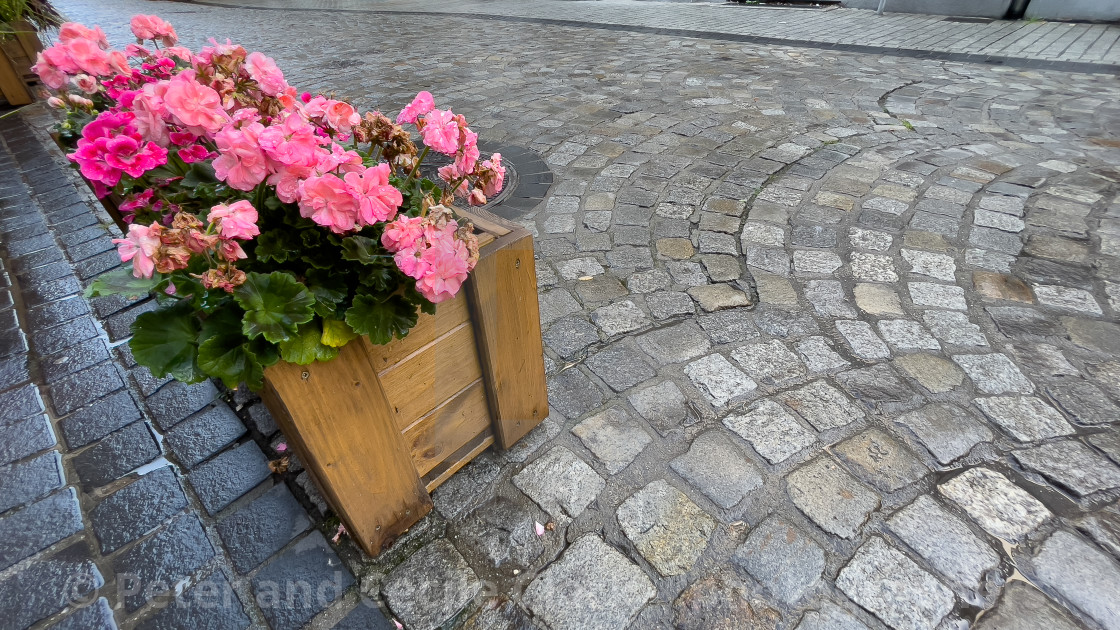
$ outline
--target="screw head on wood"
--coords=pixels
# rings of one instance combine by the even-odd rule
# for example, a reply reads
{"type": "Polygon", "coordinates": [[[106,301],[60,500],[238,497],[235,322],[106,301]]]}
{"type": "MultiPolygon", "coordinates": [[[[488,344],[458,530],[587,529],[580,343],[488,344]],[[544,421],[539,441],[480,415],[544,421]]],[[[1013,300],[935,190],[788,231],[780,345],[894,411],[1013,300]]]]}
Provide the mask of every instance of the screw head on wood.
{"type": "Polygon", "coordinates": [[[304,380],[308,380],[310,375],[308,371],[303,371],[301,374],[301,378],[304,380]]]}

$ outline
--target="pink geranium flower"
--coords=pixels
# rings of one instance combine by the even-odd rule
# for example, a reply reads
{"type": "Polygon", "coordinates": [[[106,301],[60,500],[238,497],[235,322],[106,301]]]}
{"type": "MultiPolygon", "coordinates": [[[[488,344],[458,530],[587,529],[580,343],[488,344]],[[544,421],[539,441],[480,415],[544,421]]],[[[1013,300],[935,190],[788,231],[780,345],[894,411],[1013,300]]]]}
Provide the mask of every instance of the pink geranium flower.
{"type": "Polygon", "coordinates": [[[494,153],[491,158],[482,162],[480,171],[478,175],[478,184],[482,189],[486,196],[491,197],[499,193],[503,187],[506,170],[502,163],[502,158],[500,153],[494,153]]]}
{"type": "Polygon", "coordinates": [[[324,116],[331,128],[344,133],[350,132],[354,126],[360,124],[361,118],[353,106],[348,103],[341,101],[330,101],[325,111],[324,116]]]}
{"type": "Polygon", "coordinates": [[[58,36],[60,42],[65,43],[78,39],[91,40],[102,48],[109,49],[109,44],[106,35],[98,25],[91,29],[79,23],[68,22],[61,25],[58,36]]]}
{"type": "Polygon", "coordinates": [[[477,145],[477,134],[467,129],[463,129],[463,135],[464,141],[457,154],[456,153],[455,164],[458,170],[463,173],[472,173],[480,156],[480,152],[477,145]]]}
{"type": "Polygon", "coordinates": [[[248,55],[245,65],[252,79],[258,83],[262,93],[271,96],[276,96],[284,92],[288,86],[282,72],[273,59],[259,52],[253,52],[248,55]]]}
{"type": "Polygon", "coordinates": [[[139,42],[147,40],[158,40],[166,46],[174,46],[177,42],[177,36],[174,29],[169,23],[154,15],[145,15],[137,14],[131,19],[130,26],[132,32],[139,42]]]}
{"type": "Polygon", "coordinates": [[[430,148],[446,155],[454,155],[459,149],[459,127],[454,118],[454,114],[449,110],[442,110],[434,109],[424,116],[424,125],[421,133],[424,144],[430,148]]]}
{"type": "Polygon", "coordinates": [[[170,80],[163,97],[163,102],[168,112],[177,119],[181,126],[199,136],[216,133],[231,119],[222,107],[221,99],[218,93],[212,88],[196,81],[192,71],[185,71],[170,80]]]}
{"type": "Polygon", "coordinates": [[[133,275],[138,278],[150,278],[153,274],[155,267],[153,259],[160,244],[160,232],[162,228],[158,225],[146,226],[138,224],[130,224],[126,239],[113,239],[113,243],[117,244],[120,257],[123,262],[133,261],[133,275]]]}
{"type": "Polygon", "coordinates": [[[427,299],[433,303],[439,303],[454,297],[469,274],[467,259],[469,255],[465,247],[460,241],[445,238],[434,241],[421,255],[421,262],[427,265],[424,275],[416,281],[416,289],[427,299]]]}
{"type": "Polygon", "coordinates": [[[260,234],[257,224],[258,212],[248,200],[241,200],[228,205],[220,204],[212,207],[207,217],[208,221],[217,225],[220,236],[224,239],[235,239],[248,240],[260,234]]]}
{"type": "Polygon", "coordinates": [[[251,191],[269,175],[268,161],[259,144],[259,136],[265,130],[262,124],[254,122],[238,128],[228,126],[217,133],[215,137],[219,155],[213,162],[216,177],[236,189],[244,191],[251,191]]]}
{"type": "Polygon", "coordinates": [[[364,226],[393,219],[403,200],[400,191],[388,182],[390,167],[386,162],[377,166],[367,168],[362,172],[351,172],[344,175],[344,180],[350,191],[359,200],[359,223],[364,226]]]}
{"type": "Polygon", "coordinates": [[[151,142],[145,142],[139,136],[127,135],[119,135],[104,142],[104,160],[110,167],[124,172],[133,177],[139,177],[146,172],[166,163],[167,159],[167,150],[151,142]]]}
{"type": "Polygon", "coordinates": [[[401,111],[396,120],[396,124],[415,123],[418,117],[429,113],[434,107],[434,100],[431,94],[426,91],[420,91],[412,102],[401,111]]]}
{"type": "Polygon", "coordinates": [[[298,115],[289,114],[280,125],[274,124],[264,129],[259,136],[259,145],[269,157],[282,165],[291,166],[315,167],[319,160],[319,147],[331,141],[316,135],[315,128],[298,115]]]}
{"type": "Polygon", "coordinates": [[[185,163],[190,164],[208,159],[212,153],[205,147],[198,144],[194,144],[183,148],[178,151],[177,155],[185,163]]]}
{"type": "Polygon", "coordinates": [[[345,182],[333,174],[309,177],[300,184],[299,204],[301,215],[311,219],[316,223],[330,229],[336,233],[345,233],[351,231],[356,227],[359,211],[359,202],[350,192],[345,182]]]}
{"type": "Polygon", "coordinates": [[[415,249],[417,241],[423,238],[425,221],[420,217],[400,216],[386,226],[381,239],[383,245],[390,252],[415,249]]]}
{"type": "Polygon", "coordinates": [[[166,147],[171,143],[170,131],[166,122],[167,110],[162,97],[167,88],[168,82],[158,82],[145,85],[134,97],[130,108],[135,116],[134,125],[142,137],[161,146],[166,147]]]}

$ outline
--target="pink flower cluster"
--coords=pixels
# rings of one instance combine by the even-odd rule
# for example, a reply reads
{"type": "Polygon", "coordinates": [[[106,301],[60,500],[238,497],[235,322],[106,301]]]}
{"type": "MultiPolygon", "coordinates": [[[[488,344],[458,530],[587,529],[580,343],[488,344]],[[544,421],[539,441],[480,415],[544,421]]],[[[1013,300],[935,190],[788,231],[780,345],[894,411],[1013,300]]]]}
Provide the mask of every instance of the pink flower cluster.
{"type": "Polygon", "coordinates": [[[147,40],[157,41],[167,46],[174,46],[178,40],[175,30],[169,23],[154,15],[136,15],[131,19],[130,27],[139,44],[147,40]]]}
{"type": "Polygon", "coordinates": [[[144,140],[134,124],[135,117],[132,113],[105,111],[84,128],[75,152],[68,157],[77,163],[83,175],[88,179],[110,187],[115,186],[125,173],[132,177],[137,177],[167,162],[167,150],[152,142],[144,140]]]}
{"type": "Polygon", "coordinates": [[[442,205],[457,196],[479,206],[501,191],[506,173],[500,153],[483,160],[476,135],[463,116],[437,107],[431,93],[421,92],[393,121],[376,111],[361,115],[351,103],[319,95],[297,94],[273,59],[229,42],[214,41],[196,53],[179,46],[172,25],[154,15],[135,15],[129,25],[138,42],[121,51],[111,50],[103,30],[73,23],[63,24],[57,44],[41,52],[34,69],[47,85],[59,91],[50,106],[79,112],[78,120],[97,114],[83,129],[71,158],[102,195],[113,189],[125,198],[121,211],[132,220],[126,238],[117,240],[122,261],[133,261],[134,275],[144,277],[186,269],[193,256],[205,254],[212,267],[199,277],[205,286],[231,290],[245,278],[232,264],[247,256],[239,243],[260,235],[257,210],[244,196],[297,205],[300,215],[338,235],[348,234],[383,224],[382,241],[403,273],[415,280],[417,290],[434,303],[454,296],[478,259],[478,240],[442,205]],[[451,159],[439,172],[449,194],[433,193],[417,184],[417,172],[425,154],[417,150],[413,135],[401,125],[413,125],[427,148],[451,159]],[[185,187],[199,186],[199,162],[209,163],[220,185],[207,184],[207,209],[185,187]],[[420,217],[399,216],[406,195],[426,209],[420,217]]]}
{"type": "Polygon", "coordinates": [[[77,23],[65,23],[60,27],[58,43],[38,53],[36,62],[32,69],[49,88],[61,89],[72,76],[83,74],[99,77],[131,73],[125,54],[119,51],[110,51],[105,34],[98,26],[91,29],[77,23]]]}
{"type": "Polygon", "coordinates": [[[433,303],[439,303],[454,297],[478,261],[478,241],[468,230],[461,228],[451,216],[450,210],[442,206],[434,206],[425,217],[401,217],[387,225],[382,236],[382,243],[394,256],[395,263],[402,272],[416,280],[416,290],[433,303]]]}

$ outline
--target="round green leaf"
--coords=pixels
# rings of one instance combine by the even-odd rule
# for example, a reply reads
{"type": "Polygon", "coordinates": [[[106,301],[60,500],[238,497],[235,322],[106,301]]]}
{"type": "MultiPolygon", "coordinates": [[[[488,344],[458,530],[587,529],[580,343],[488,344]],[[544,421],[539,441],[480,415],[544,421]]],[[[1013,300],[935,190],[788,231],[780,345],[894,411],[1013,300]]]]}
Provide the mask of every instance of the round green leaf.
{"type": "Polygon", "coordinates": [[[356,333],[368,335],[372,343],[383,345],[389,343],[394,336],[403,338],[418,321],[417,308],[399,296],[392,296],[381,301],[367,295],[360,295],[355,298],[352,306],[346,311],[345,320],[356,333]]]}
{"type": "Polygon", "coordinates": [[[284,361],[301,365],[306,365],[316,361],[326,361],[335,358],[338,353],[338,349],[324,345],[321,341],[323,331],[318,322],[313,321],[301,326],[296,335],[279,344],[280,356],[284,361]]]}
{"type": "Polygon", "coordinates": [[[216,335],[201,343],[198,350],[198,362],[200,367],[213,377],[221,379],[226,386],[232,389],[244,383],[254,390],[259,390],[263,385],[263,366],[256,356],[249,348],[249,344],[241,334],[236,335],[216,335]]]}
{"type": "Polygon", "coordinates": [[[343,321],[332,319],[323,319],[323,330],[321,341],[324,345],[337,348],[343,347],[350,341],[358,337],[358,333],[353,330],[348,324],[343,321]]]}
{"type": "Polygon", "coordinates": [[[141,365],[147,367],[157,379],[169,373],[176,379],[187,382],[197,382],[205,378],[196,362],[198,349],[199,321],[188,302],[180,302],[171,306],[140,314],[132,325],[133,336],[129,343],[134,359],[141,365]]]}
{"type": "Polygon", "coordinates": [[[262,335],[267,340],[277,344],[295,334],[298,326],[311,320],[315,301],[313,294],[290,274],[282,272],[264,273],[249,273],[245,283],[234,291],[234,297],[245,313],[242,323],[242,331],[250,340],[262,335]]]}

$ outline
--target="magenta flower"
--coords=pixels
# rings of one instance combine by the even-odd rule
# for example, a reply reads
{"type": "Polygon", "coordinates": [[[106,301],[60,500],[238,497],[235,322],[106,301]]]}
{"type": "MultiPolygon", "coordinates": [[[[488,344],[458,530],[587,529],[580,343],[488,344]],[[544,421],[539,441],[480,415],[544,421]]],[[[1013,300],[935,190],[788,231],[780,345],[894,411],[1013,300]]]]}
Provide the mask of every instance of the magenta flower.
{"type": "Polygon", "coordinates": [[[419,116],[427,114],[434,109],[434,100],[431,94],[426,91],[420,91],[412,102],[399,113],[395,123],[400,124],[408,123],[414,124],[419,116]]]}

